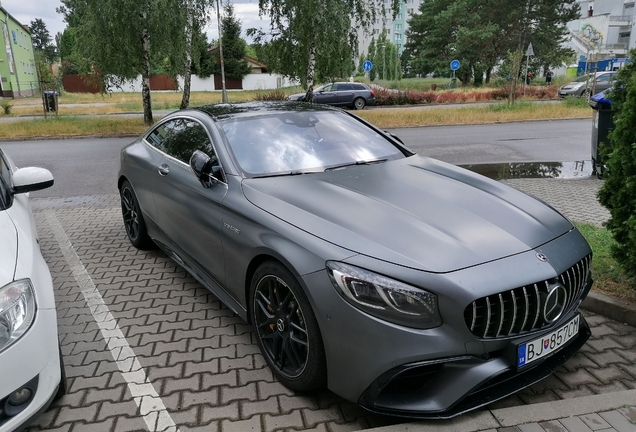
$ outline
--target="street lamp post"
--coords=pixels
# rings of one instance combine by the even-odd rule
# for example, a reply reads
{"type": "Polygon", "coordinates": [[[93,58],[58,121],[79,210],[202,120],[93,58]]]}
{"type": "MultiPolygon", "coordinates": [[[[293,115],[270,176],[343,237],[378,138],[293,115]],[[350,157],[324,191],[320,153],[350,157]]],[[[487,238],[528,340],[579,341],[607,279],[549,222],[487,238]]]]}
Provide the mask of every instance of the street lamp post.
{"type": "Polygon", "coordinates": [[[385,44],[382,44],[383,58],[383,72],[382,79],[385,80],[386,78],[386,66],[385,49],[385,44]]]}

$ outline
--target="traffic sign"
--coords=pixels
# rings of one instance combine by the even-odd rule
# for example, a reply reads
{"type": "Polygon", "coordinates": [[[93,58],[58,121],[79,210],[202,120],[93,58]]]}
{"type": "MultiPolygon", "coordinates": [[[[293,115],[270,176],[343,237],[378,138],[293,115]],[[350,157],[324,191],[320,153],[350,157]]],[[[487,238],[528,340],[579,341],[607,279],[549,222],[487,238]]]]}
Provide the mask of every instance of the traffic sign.
{"type": "Polygon", "coordinates": [[[373,66],[371,61],[367,60],[363,63],[363,67],[364,71],[369,72],[372,68],[373,66]]]}
{"type": "Polygon", "coordinates": [[[457,60],[453,60],[450,64],[451,69],[454,71],[458,70],[460,67],[460,62],[457,60]]]}
{"type": "Polygon", "coordinates": [[[533,50],[532,43],[530,43],[528,47],[526,52],[526,56],[534,56],[534,52],[533,50]]]}

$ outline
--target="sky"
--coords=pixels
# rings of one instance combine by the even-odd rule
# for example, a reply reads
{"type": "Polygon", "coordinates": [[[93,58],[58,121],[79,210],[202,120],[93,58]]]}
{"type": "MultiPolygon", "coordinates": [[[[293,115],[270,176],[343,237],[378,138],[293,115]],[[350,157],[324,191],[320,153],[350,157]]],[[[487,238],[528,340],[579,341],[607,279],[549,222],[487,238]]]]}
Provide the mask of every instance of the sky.
{"type": "MultiPolygon", "coordinates": [[[[45,23],[50,33],[53,40],[57,32],[63,32],[66,26],[62,16],[56,13],[56,8],[62,5],[59,0],[0,0],[0,3],[4,9],[21,23],[27,25],[36,18],[42,19],[45,23]]],[[[235,15],[242,21],[243,37],[247,39],[245,32],[248,28],[261,28],[266,32],[269,28],[269,21],[268,17],[259,18],[258,13],[258,0],[233,0],[235,15]]],[[[218,35],[216,24],[216,15],[213,14],[210,25],[206,29],[208,36],[208,40],[216,39],[218,35]]]]}

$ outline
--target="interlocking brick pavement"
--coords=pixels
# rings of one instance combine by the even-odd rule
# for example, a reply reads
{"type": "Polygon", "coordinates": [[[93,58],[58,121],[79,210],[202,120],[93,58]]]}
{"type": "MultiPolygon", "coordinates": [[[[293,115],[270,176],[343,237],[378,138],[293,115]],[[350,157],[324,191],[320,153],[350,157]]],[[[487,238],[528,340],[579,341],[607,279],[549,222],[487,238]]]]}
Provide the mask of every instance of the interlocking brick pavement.
{"type": "MultiPolygon", "coordinates": [[[[51,269],[56,292],[59,331],[68,377],[69,392],[34,423],[29,430],[105,431],[145,431],[147,427],[85,301],[42,211],[54,211],[82,262],[169,412],[181,431],[309,430],[324,431],[357,430],[396,424],[399,420],[369,413],[327,391],[309,395],[297,394],[276,382],[255,345],[251,328],[239,319],[179,266],[160,251],[140,251],[131,246],[125,235],[117,195],[70,199],[34,199],[33,205],[39,229],[42,252],[51,269]]],[[[594,334],[583,349],[548,379],[492,406],[498,408],[636,388],[636,333],[633,328],[601,316],[585,312],[594,334]]],[[[544,185],[515,184],[542,198],[544,185]]]]}
{"type": "Polygon", "coordinates": [[[600,226],[610,217],[608,210],[597,201],[597,193],[604,182],[593,177],[572,180],[543,178],[545,179],[514,179],[502,180],[503,183],[543,200],[572,220],[600,226]]]}

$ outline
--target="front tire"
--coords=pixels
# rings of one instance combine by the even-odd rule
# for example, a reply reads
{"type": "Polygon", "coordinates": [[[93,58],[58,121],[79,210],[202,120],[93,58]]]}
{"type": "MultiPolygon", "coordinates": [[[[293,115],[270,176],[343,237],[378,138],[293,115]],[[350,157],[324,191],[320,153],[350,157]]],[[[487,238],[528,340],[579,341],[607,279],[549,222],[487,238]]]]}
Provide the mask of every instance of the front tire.
{"type": "Polygon", "coordinates": [[[153,243],[147,232],[146,225],[136,196],[130,183],[126,179],[123,183],[120,190],[120,194],[123,220],[127,235],[131,243],[137,248],[143,250],[153,248],[153,243]]]}
{"type": "Polygon", "coordinates": [[[304,392],[324,387],[326,383],[326,364],[323,344],[318,324],[309,302],[296,278],[281,263],[274,261],[269,261],[260,265],[252,277],[250,288],[251,310],[251,318],[259,347],[266,361],[280,382],[292,390],[304,392]]]}
{"type": "Polygon", "coordinates": [[[57,391],[55,396],[53,400],[56,401],[63,397],[67,392],[67,382],[64,363],[62,354],[61,350],[61,346],[59,346],[60,371],[61,376],[57,391]]]}
{"type": "Polygon", "coordinates": [[[363,110],[366,105],[366,101],[364,98],[360,97],[359,97],[355,99],[353,103],[353,107],[357,110],[363,110]]]}

